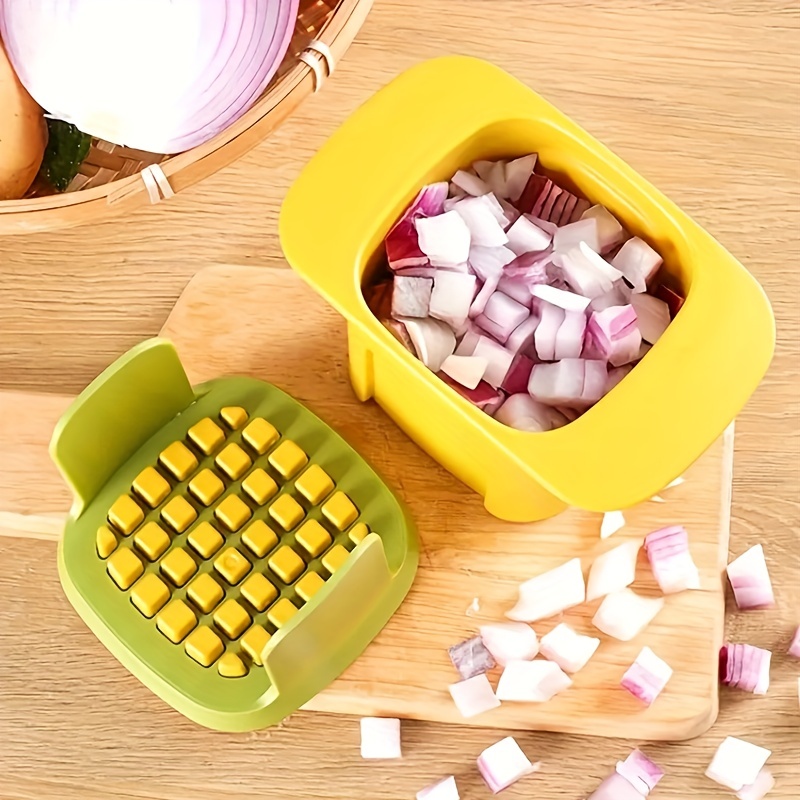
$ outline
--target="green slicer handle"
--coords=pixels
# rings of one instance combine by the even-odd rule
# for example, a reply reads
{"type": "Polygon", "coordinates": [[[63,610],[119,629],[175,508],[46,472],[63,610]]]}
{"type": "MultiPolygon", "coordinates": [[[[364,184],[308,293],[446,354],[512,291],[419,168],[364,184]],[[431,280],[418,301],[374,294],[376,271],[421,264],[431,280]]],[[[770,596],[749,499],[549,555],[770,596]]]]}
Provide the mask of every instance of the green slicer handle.
{"type": "MultiPolygon", "coordinates": [[[[342,567],[292,622],[269,642],[261,656],[272,687],[261,700],[270,707],[270,716],[278,720],[294,711],[332,683],[360,654],[385,625],[387,619],[401,603],[410,583],[399,579],[393,581],[380,536],[373,532],[366,536],[342,567]],[[342,641],[347,641],[347,646],[342,647],[342,641]]],[[[410,580],[415,572],[410,569],[410,580]]]]}
{"type": "Polygon", "coordinates": [[[160,428],[189,406],[195,399],[193,391],[175,348],[167,339],[153,338],[134,347],[105,370],[76,398],[57,424],[50,442],[50,455],[74,493],[74,500],[71,513],[75,519],[79,516],[106,482],[129,457],[160,428]]]}

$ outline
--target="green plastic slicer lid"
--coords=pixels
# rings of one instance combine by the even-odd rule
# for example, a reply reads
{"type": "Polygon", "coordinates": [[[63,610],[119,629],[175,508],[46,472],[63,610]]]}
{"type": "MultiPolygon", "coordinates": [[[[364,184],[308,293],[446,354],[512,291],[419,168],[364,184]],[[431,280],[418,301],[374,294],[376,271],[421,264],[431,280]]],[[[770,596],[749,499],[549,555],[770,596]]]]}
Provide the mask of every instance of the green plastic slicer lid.
{"type": "Polygon", "coordinates": [[[156,338],[134,348],[105,371],[75,401],[55,427],[50,453],[73,491],[74,501],[59,548],[59,575],[70,602],[106,647],[137,677],[170,705],[200,724],[223,730],[250,730],[276,724],[325,688],[353,662],[391,617],[411,586],[418,562],[418,537],[406,510],[381,479],[344,440],[298,401],[266,382],[250,378],[220,378],[192,388],[172,344],[156,338]]]}

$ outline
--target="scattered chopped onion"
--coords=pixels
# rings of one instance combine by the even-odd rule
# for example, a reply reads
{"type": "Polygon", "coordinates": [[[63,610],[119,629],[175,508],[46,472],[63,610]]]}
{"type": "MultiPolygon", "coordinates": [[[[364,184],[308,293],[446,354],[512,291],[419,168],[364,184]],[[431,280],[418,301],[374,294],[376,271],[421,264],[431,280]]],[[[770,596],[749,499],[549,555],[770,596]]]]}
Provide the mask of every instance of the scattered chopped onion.
{"type": "Polygon", "coordinates": [[[485,673],[481,673],[472,677],[449,686],[449,692],[460,714],[465,718],[470,718],[500,706],[500,701],[495,694],[485,673]]]}
{"type": "Polygon", "coordinates": [[[468,195],[477,196],[488,194],[490,190],[489,186],[478,177],[463,170],[458,170],[451,180],[453,184],[461,189],[468,195]]]}
{"type": "Polygon", "coordinates": [[[612,265],[623,273],[626,279],[633,287],[635,292],[645,292],[663,262],[661,258],[648,244],[638,237],[634,237],[624,243],[612,261],[612,265]]]}
{"type": "Polygon", "coordinates": [[[606,539],[619,531],[627,524],[622,511],[611,511],[604,513],[600,531],[600,535],[601,539],[606,539]]]}
{"type": "Polygon", "coordinates": [[[418,244],[420,249],[429,259],[434,266],[458,265],[467,261],[470,255],[471,238],[469,229],[461,216],[455,211],[448,211],[434,217],[417,217],[414,222],[418,236],[418,244]]]}
{"type": "Polygon", "coordinates": [[[669,309],[665,302],[646,293],[636,293],[631,295],[630,302],[634,309],[636,314],[638,326],[645,343],[655,344],[668,327],[671,321],[669,309]]]}
{"type": "Polygon", "coordinates": [[[775,787],[775,780],[770,771],[764,768],[759,773],[754,783],[743,787],[735,796],[740,800],[761,800],[775,787]]]}
{"type": "Polygon", "coordinates": [[[448,188],[446,183],[435,183],[422,188],[415,199],[385,237],[385,245],[389,267],[394,270],[409,267],[424,266],[429,263],[428,257],[419,249],[415,220],[421,217],[434,217],[443,213],[448,188]]]}
{"type": "Polygon", "coordinates": [[[655,495],[650,498],[651,503],[652,502],[659,503],[663,503],[667,502],[659,495],[655,495]]]}
{"type": "MultiPolygon", "coordinates": [[[[480,197],[470,197],[460,200],[453,206],[453,210],[461,216],[470,231],[472,245],[486,246],[491,248],[505,245],[509,240],[493,209],[484,198],[491,195],[484,195],[480,197]]],[[[506,220],[500,211],[503,222],[506,220]]]]}
{"type": "Polygon", "coordinates": [[[727,737],[719,747],[706,773],[707,777],[721,785],[738,792],[747,786],[754,784],[767,761],[771,755],[771,751],[733,737],[727,737]]]}
{"type": "Polygon", "coordinates": [[[409,318],[401,318],[420,360],[432,371],[438,372],[445,359],[452,354],[455,348],[455,336],[450,328],[443,322],[430,318],[421,319],[409,318]]]}
{"type": "Polygon", "coordinates": [[[770,683],[770,668],[772,655],[771,651],[748,645],[726,644],[720,649],[719,664],[720,681],[725,685],[762,696],[767,694],[770,683]]]}
{"type": "Polygon", "coordinates": [[[393,284],[393,289],[391,313],[396,317],[405,317],[426,318],[429,313],[433,282],[430,278],[418,277],[408,277],[396,275],[393,284]]]}
{"type": "Polygon", "coordinates": [[[522,583],[519,587],[519,598],[517,604],[505,615],[510,619],[523,622],[532,622],[552,616],[585,601],[585,584],[580,559],[575,558],[558,567],[522,583]]]}
{"type": "Polygon", "coordinates": [[[663,690],[673,674],[672,668],[649,648],[644,646],[634,662],[625,673],[621,681],[621,686],[648,706],[652,704],[663,690]]]}
{"type": "Polygon", "coordinates": [[[495,414],[495,419],[510,427],[523,431],[534,432],[545,432],[565,425],[568,421],[560,411],[552,407],[539,403],[526,393],[517,393],[509,396],[503,403],[495,414]]]}
{"type": "Polygon", "coordinates": [[[641,795],[647,797],[665,775],[664,771],[659,767],[640,750],[635,748],[624,762],[618,762],[616,766],[616,773],[624,777],[641,795]]]}
{"type": "Polygon", "coordinates": [[[555,662],[542,660],[520,661],[508,661],[497,685],[497,696],[500,701],[521,702],[547,702],[560,692],[572,686],[572,680],[555,662]]]}
{"type": "Polygon", "coordinates": [[[664,594],[671,594],[700,588],[699,573],[690,553],[688,544],[689,540],[688,534],[683,526],[671,526],[649,533],[645,539],[645,549],[655,578],[664,594]]]}
{"type": "Polygon", "coordinates": [[[664,606],[664,598],[649,598],[638,595],[627,588],[620,591],[606,596],[597,611],[592,621],[593,625],[606,634],[622,641],[630,641],[646,628],[664,606]]]}
{"type": "Polygon", "coordinates": [[[552,235],[543,230],[528,218],[521,214],[507,231],[507,246],[518,256],[527,253],[541,252],[549,247],[553,239],[552,235]]]}
{"type": "Polygon", "coordinates": [[[416,796],[416,800],[460,800],[460,797],[454,775],[448,777],[417,792],[416,796]]]}
{"type": "Polygon", "coordinates": [[[789,655],[795,658],[800,659],[800,626],[798,626],[791,643],[788,652],[789,655]]]}
{"type": "Polygon", "coordinates": [[[469,679],[475,676],[486,672],[495,667],[495,661],[490,652],[485,646],[480,636],[475,636],[449,648],[448,653],[453,664],[463,680],[469,679]]]}
{"type": "Polygon", "coordinates": [[[644,795],[635,789],[628,780],[618,773],[615,772],[602,782],[600,786],[589,796],[588,800],[643,800],[644,795]]]}
{"type": "Polygon", "coordinates": [[[529,625],[519,622],[501,622],[480,626],[480,635],[484,645],[500,666],[505,666],[511,661],[517,661],[532,660],[539,653],[539,643],[536,633],[529,625]]]}
{"type": "Polygon", "coordinates": [[[364,717],[360,720],[361,740],[361,757],[365,759],[396,759],[402,757],[400,719],[391,718],[364,717]]]}
{"type": "Polygon", "coordinates": [[[669,483],[664,489],[666,490],[677,487],[685,482],[685,477],[679,476],[669,483]]]}
{"type": "Polygon", "coordinates": [[[480,602],[478,597],[474,597],[472,600],[465,613],[468,617],[474,616],[480,612],[480,602]]]}
{"type": "Polygon", "coordinates": [[[578,634],[567,624],[561,623],[542,638],[540,652],[547,659],[559,665],[561,669],[568,673],[574,674],[581,670],[595,653],[600,643],[598,638],[578,634]]]}
{"type": "Polygon", "coordinates": [[[591,566],[587,586],[586,601],[590,602],[611,593],[620,591],[634,582],[638,553],[641,547],[641,541],[632,541],[623,543],[596,558],[591,566]]]}
{"type": "Polygon", "coordinates": [[[735,597],[737,605],[740,610],[762,609],[771,607],[775,605],[774,595],[762,545],[758,544],[752,547],[728,565],[727,572],[735,597]]]}
{"type": "Polygon", "coordinates": [[[477,761],[477,765],[482,777],[493,794],[497,794],[530,773],[535,772],[539,767],[538,763],[533,765],[521,749],[513,737],[506,737],[483,751],[477,761]]]}

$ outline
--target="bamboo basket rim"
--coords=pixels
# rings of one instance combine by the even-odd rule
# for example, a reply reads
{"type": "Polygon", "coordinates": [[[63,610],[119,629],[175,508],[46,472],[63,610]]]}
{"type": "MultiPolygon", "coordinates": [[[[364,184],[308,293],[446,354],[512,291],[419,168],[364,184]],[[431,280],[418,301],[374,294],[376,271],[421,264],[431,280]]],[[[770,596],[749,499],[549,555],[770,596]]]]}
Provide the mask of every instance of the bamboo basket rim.
{"type": "MultiPolygon", "coordinates": [[[[204,178],[185,174],[189,168],[208,161],[210,157],[222,154],[238,139],[264,121],[285,102],[293,98],[297,99],[297,104],[322,87],[318,77],[320,73],[296,56],[296,63],[267,89],[251,108],[237,120],[210,140],[189,150],[167,157],[158,163],[175,194],[204,178]]],[[[133,174],[101,185],[76,191],[0,202],[0,234],[43,229],[37,225],[27,226],[23,218],[93,204],[110,210],[143,193],[146,205],[150,203],[141,170],[133,174]],[[12,222],[14,217],[19,218],[19,230],[6,230],[2,219],[12,222]]],[[[329,17],[312,39],[330,49],[334,59],[333,67],[341,59],[365,20],[374,0],[338,0],[329,17]]],[[[210,174],[227,165],[244,153],[234,153],[227,157],[221,158],[210,174]]],[[[311,47],[303,51],[317,57],[318,51],[311,47]]],[[[244,152],[257,144],[259,139],[248,144],[244,152]]],[[[53,228],[66,227],[57,223],[53,228]]]]}

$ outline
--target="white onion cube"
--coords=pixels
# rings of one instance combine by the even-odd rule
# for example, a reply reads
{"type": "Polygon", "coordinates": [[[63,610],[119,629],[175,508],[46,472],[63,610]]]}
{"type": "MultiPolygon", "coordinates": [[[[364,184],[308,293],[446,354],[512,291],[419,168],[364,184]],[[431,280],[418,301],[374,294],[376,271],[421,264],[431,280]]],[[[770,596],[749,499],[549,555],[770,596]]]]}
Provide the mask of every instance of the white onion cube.
{"type": "Polygon", "coordinates": [[[402,757],[401,746],[401,731],[399,719],[389,718],[365,717],[360,720],[361,738],[361,756],[365,759],[397,759],[402,757]]]}

